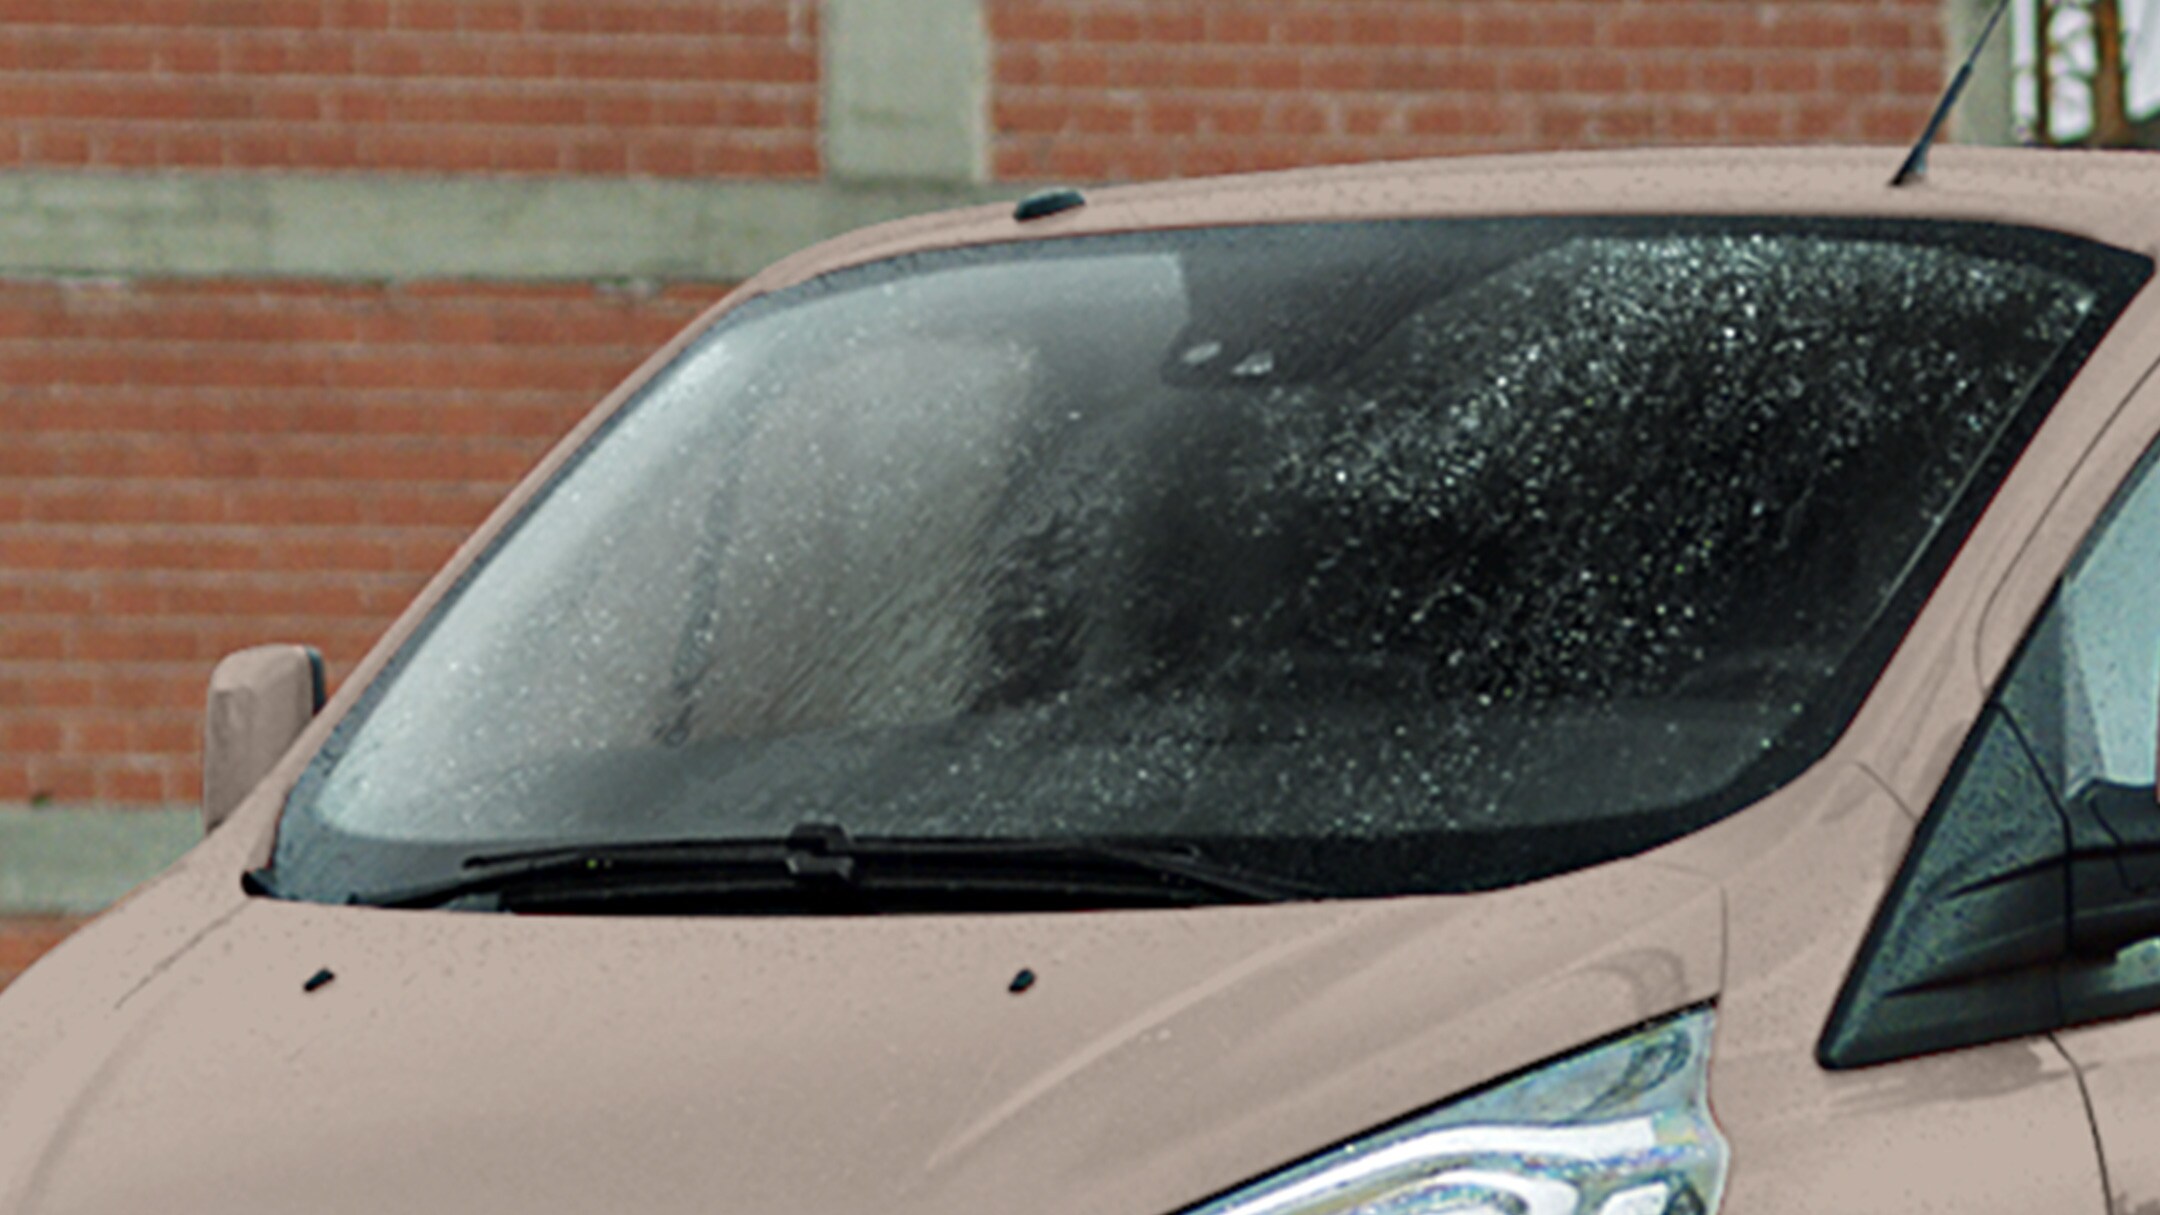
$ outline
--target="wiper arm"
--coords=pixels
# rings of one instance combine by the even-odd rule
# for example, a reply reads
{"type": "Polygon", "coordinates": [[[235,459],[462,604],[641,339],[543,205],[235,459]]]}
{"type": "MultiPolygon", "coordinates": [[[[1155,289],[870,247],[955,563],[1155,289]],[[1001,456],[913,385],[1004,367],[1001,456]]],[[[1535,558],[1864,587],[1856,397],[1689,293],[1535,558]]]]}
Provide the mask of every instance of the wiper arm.
{"type": "Polygon", "coordinates": [[[716,886],[732,881],[777,883],[785,873],[784,844],[768,840],[715,842],[692,851],[686,841],[671,841],[661,845],[593,845],[535,850],[531,852],[465,858],[456,876],[411,886],[349,894],[346,904],[408,909],[439,906],[466,897],[551,887],[593,890],[663,876],[695,874],[716,886]]]}
{"type": "Polygon", "coordinates": [[[467,857],[457,877],[405,889],[353,894],[350,903],[399,908],[430,907],[473,895],[497,894],[523,902],[631,901],[643,897],[816,901],[840,909],[878,910],[883,903],[982,905],[1001,892],[1039,902],[1047,897],[1080,905],[1098,897],[1111,905],[1274,902],[1323,896],[1317,888],[1224,866],[1188,851],[1162,846],[1093,840],[856,839],[835,824],[805,823],[781,839],[686,839],[561,846],[467,857]]]}

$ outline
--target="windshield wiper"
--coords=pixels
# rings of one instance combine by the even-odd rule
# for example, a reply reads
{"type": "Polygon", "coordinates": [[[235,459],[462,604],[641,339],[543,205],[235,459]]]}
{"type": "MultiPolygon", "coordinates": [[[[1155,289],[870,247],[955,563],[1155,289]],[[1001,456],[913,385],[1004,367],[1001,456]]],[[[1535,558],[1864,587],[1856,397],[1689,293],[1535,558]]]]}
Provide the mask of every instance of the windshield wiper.
{"type": "Polygon", "coordinates": [[[1091,840],[857,839],[835,824],[805,823],[783,838],[687,839],[568,845],[466,857],[457,876],[406,888],[352,894],[347,903],[392,908],[426,908],[473,896],[493,895],[509,910],[637,910],[655,904],[719,910],[798,909],[870,913],[906,910],[1195,905],[1272,902],[1323,897],[1323,891],[1279,878],[1248,873],[1172,846],[1091,840]]]}

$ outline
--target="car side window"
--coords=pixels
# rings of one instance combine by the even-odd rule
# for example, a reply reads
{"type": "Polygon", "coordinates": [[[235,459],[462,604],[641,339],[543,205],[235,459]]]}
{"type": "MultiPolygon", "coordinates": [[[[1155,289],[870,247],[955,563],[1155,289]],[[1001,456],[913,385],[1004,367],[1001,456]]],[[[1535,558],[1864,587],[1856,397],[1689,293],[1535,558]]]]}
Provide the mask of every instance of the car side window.
{"type": "Polygon", "coordinates": [[[2160,718],[2160,587],[2155,585],[2160,566],[2160,446],[2142,461],[2066,575],[2052,610],[2060,619],[2056,654],[2048,657],[2063,672],[2058,695],[2060,747],[2051,776],[2059,790],[2074,792],[2098,782],[2152,788],[2155,778],[2155,724],[2160,718]]]}
{"type": "Polygon", "coordinates": [[[2070,564],[1978,721],[1944,788],[1927,813],[1826,1028],[1818,1053],[1826,1067],[1858,1066],[2160,1007],[2160,804],[2155,793],[2155,739],[2160,727],[2160,443],[2135,468],[2070,564]]]}

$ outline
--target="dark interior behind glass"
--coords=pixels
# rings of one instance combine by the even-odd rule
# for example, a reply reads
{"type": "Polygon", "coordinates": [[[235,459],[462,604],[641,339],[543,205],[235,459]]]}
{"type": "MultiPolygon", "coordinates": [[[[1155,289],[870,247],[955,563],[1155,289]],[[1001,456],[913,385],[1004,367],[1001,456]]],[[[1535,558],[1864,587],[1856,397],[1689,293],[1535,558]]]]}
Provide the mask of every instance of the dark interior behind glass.
{"type": "Polygon", "coordinates": [[[840,823],[857,836],[1167,841],[1346,896],[1490,889],[1612,858],[1679,836],[1762,796],[1818,758],[1849,718],[2011,459],[2151,268],[2148,259],[2052,233],[1991,225],[1766,218],[1528,219],[1217,228],[1027,242],[912,255],[828,275],[740,307],[700,339],[602,430],[447,599],[318,755],[290,802],[272,866],[282,893],[322,899],[439,876],[466,853],[568,841],[780,836],[802,822],[840,823]]]}

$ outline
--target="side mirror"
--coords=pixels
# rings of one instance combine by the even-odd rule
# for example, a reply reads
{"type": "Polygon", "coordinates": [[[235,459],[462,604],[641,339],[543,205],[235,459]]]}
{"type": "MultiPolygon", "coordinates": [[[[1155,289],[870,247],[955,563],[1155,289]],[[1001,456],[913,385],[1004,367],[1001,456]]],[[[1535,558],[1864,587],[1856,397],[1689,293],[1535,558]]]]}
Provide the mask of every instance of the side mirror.
{"type": "Polygon", "coordinates": [[[232,653],[218,663],[210,680],[205,714],[203,818],[205,833],[216,828],[274,766],[325,702],[325,682],[322,658],[314,648],[296,645],[264,645],[232,653]]]}

